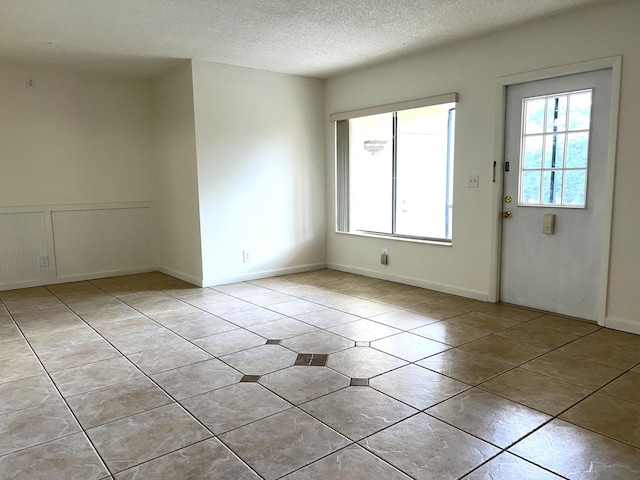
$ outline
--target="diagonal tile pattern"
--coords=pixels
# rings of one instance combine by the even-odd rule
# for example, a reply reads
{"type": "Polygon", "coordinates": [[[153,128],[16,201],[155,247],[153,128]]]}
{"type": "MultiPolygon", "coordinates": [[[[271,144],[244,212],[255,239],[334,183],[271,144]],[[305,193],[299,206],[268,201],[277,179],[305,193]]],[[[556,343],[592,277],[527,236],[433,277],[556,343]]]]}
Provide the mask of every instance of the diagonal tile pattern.
{"type": "Polygon", "coordinates": [[[302,273],[201,289],[159,272],[0,292],[0,478],[128,480],[139,479],[384,479],[640,479],[640,336],[606,329],[592,323],[503,304],[489,304],[434,291],[331,270],[302,273]]]}

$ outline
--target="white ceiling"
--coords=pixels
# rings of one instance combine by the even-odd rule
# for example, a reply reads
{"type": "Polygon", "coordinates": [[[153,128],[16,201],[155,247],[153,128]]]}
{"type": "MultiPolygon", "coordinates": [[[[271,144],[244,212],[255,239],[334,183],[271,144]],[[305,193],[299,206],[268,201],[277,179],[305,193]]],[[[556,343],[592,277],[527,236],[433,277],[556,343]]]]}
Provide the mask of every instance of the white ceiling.
{"type": "Polygon", "coordinates": [[[153,76],[188,58],[307,76],[324,78],[446,43],[482,35],[496,30],[589,5],[611,3],[608,0],[0,0],[0,58],[49,62],[73,67],[111,71],[139,76],[153,76]]]}

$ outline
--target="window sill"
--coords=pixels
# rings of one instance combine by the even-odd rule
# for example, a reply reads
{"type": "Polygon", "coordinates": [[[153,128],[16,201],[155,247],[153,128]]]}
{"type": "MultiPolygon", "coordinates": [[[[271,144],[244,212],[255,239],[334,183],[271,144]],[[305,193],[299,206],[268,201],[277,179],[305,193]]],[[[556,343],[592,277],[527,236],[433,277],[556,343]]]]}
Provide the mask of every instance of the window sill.
{"type": "Polygon", "coordinates": [[[342,232],[336,230],[335,233],[341,235],[370,238],[376,238],[388,240],[412,243],[435,245],[448,247],[452,247],[452,241],[435,240],[405,237],[390,235],[377,234],[357,232],[342,232]]]}

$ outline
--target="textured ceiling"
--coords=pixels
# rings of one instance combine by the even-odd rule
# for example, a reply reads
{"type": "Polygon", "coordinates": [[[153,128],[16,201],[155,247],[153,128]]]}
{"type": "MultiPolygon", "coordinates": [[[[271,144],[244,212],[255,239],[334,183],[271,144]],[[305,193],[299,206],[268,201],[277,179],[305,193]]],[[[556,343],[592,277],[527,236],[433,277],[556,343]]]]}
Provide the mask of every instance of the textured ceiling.
{"type": "Polygon", "coordinates": [[[499,29],[589,5],[610,3],[610,0],[189,0],[0,0],[0,58],[42,61],[87,69],[99,69],[140,76],[153,76],[188,58],[293,74],[324,78],[445,43],[482,35],[499,29]]]}

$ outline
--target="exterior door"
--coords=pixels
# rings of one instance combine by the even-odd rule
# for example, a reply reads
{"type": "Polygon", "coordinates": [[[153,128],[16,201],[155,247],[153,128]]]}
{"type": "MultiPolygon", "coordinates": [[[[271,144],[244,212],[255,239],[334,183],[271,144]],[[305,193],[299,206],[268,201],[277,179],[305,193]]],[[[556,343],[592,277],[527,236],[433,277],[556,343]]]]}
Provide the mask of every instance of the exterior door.
{"type": "Polygon", "coordinates": [[[608,131],[611,91],[611,70],[601,70],[511,86],[507,87],[501,271],[500,301],[596,321],[605,233],[606,197],[605,180],[607,167],[608,131]]]}

